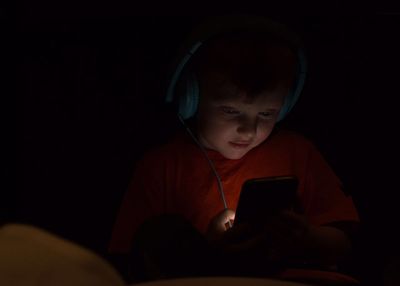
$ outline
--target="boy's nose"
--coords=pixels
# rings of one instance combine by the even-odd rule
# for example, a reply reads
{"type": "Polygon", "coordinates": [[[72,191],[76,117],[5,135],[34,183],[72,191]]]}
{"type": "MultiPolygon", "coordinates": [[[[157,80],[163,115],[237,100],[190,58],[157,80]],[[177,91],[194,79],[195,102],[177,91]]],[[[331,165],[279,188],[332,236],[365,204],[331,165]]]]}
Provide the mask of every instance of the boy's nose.
{"type": "Polygon", "coordinates": [[[246,139],[246,140],[251,139],[256,135],[258,122],[257,123],[257,119],[253,120],[249,119],[242,119],[237,129],[237,132],[246,139]]]}

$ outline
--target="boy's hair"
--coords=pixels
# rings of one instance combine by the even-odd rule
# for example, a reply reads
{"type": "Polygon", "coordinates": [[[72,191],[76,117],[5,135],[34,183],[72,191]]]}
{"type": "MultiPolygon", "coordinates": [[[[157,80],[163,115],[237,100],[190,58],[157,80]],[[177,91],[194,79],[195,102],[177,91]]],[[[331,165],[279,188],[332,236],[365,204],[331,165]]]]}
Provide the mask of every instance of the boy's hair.
{"type": "MultiPolygon", "coordinates": [[[[279,84],[289,88],[293,85],[296,74],[296,55],[286,42],[271,35],[266,35],[265,33],[245,31],[247,32],[233,32],[207,41],[193,57],[190,70],[197,76],[200,86],[200,90],[205,80],[212,80],[213,84],[221,86],[227,84],[232,84],[239,90],[245,92],[247,98],[251,99],[257,96],[261,91],[273,91],[279,84]]],[[[228,93],[221,93],[220,97],[231,97],[232,95],[228,93]]]]}

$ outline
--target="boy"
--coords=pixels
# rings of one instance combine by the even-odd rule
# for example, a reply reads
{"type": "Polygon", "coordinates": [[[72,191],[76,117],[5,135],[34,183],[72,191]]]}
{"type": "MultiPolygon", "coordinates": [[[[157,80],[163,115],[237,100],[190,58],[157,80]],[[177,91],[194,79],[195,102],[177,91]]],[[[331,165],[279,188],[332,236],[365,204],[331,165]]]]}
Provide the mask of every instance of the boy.
{"type": "MultiPolygon", "coordinates": [[[[236,31],[209,40],[196,52],[182,77],[195,77],[198,81],[200,95],[195,114],[185,122],[193,137],[182,131],[168,144],[150,152],[138,163],[133,179],[123,201],[115,226],[109,250],[114,253],[128,253],[139,247],[152,277],[169,277],[197,275],[264,275],[270,275],[276,265],[298,265],[303,264],[333,265],[343,260],[351,249],[349,230],[359,218],[350,197],[345,196],[341,189],[341,183],[312,144],[300,135],[279,129],[276,124],[286,98],[295,81],[298,62],[295,51],[282,39],[254,32],[236,31]],[[254,226],[242,225],[227,226],[233,221],[242,185],[247,179],[291,174],[299,179],[299,207],[294,211],[284,211],[267,221],[255,231],[254,226]],[[177,216],[161,216],[175,213],[177,216]],[[220,177],[220,184],[215,176],[220,177]]],[[[176,86],[178,91],[181,87],[182,82],[176,86]]]]}

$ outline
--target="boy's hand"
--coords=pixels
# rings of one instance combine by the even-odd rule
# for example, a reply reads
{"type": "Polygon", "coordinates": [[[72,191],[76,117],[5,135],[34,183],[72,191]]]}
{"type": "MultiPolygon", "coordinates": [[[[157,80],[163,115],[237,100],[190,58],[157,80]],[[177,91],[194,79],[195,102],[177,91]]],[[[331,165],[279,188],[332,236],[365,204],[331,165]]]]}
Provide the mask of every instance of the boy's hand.
{"type": "Polygon", "coordinates": [[[315,227],[312,227],[304,216],[285,210],[270,218],[261,225],[253,226],[249,224],[236,225],[223,233],[218,242],[224,250],[233,253],[247,252],[248,253],[256,253],[262,256],[267,260],[272,261],[279,261],[291,259],[295,259],[298,257],[303,257],[308,249],[310,243],[309,238],[313,232],[315,227]]]}
{"type": "Polygon", "coordinates": [[[233,210],[229,209],[225,209],[218,214],[213,218],[209,224],[206,237],[209,241],[214,242],[221,240],[223,236],[227,229],[229,229],[231,223],[232,224],[235,218],[235,213],[233,210]]]}
{"type": "Polygon", "coordinates": [[[271,259],[276,260],[288,259],[302,257],[305,255],[308,250],[310,241],[308,241],[315,229],[307,220],[305,216],[294,213],[294,212],[285,210],[267,220],[264,225],[264,232],[269,244],[269,255],[271,259]]]}
{"type": "Polygon", "coordinates": [[[235,212],[231,210],[224,210],[215,217],[210,223],[207,236],[209,240],[225,252],[232,253],[254,255],[265,258],[266,261],[275,262],[302,262],[307,261],[329,265],[334,264],[349,251],[351,247],[347,236],[341,231],[333,227],[325,226],[314,226],[310,224],[305,216],[289,211],[284,211],[270,218],[263,224],[255,227],[250,224],[235,225],[231,229],[227,225],[228,221],[233,221],[235,217],[235,212]]]}
{"type": "Polygon", "coordinates": [[[206,236],[209,241],[226,252],[235,253],[250,251],[256,251],[264,240],[263,234],[260,232],[254,232],[254,229],[248,224],[237,225],[230,227],[229,223],[232,225],[235,218],[235,212],[229,208],[221,212],[214,217],[209,224],[207,234],[206,236]]]}

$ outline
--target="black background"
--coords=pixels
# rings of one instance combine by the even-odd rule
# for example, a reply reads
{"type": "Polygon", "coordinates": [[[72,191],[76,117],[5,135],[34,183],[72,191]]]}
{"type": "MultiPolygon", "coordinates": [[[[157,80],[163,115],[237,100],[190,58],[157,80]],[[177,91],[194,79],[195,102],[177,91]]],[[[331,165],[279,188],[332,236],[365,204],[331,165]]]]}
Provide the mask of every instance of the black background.
{"type": "Polygon", "coordinates": [[[128,183],[135,161],[147,149],[160,143],[168,132],[169,124],[163,106],[168,66],[178,46],[192,26],[206,16],[220,13],[245,12],[268,16],[285,23],[305,39],[309,60],[309,74],[305,88],[299,102],[284,124],[288,127],[300,131],[314,142],[344,182],[346,192],[352,194],[363,220],[364,232],[361,242],[366,265],[380,265],[390,258],[396,245],[395,228],[397,221],[395,196],[399,188],[397,177],[397,105],[399,73],[399,42],[400,14],[398,10],[337,2],[314,4],[273,3],[263,2],[242,4],[230,1],[210,3],[200,2],[150,2],[131,4],[123,2],[41,2],[31,1],[18,7],[15,43],[17,75],[16,127],[16,190],[12,202],[6,206],[5,222],[23,222],[37,225],[104,254],[118,207],[128,183]]]}

